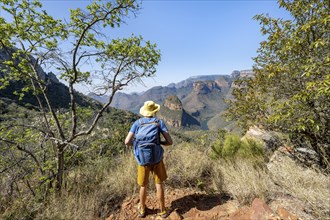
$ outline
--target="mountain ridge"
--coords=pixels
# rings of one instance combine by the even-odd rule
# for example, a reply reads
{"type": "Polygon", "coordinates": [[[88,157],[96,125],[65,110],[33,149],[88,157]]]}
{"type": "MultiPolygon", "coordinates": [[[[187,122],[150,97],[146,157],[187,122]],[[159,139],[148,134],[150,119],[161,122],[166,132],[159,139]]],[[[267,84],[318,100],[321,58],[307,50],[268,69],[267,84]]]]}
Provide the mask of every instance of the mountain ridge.
{"type": "MultiPolygon", "coordinates": [[[[231,74],[223,75],[206,75],[192,76],[177,83],[171,83],[166,86],[155,86],[141,93],[130,93],[130,94],[119,92],[115,95],[111,106],[117,108],[135,113],[139,113],[139,109],[144,102],[148,100],[152,100],[163,105],[167,97],[172,96],[176,96],[181,102],[186,116],[181,119],[180,123],[177,119],[165,118],[173,124],[179,124],[186,128],[185,124],[189,127],[189,123],[183,123],[188,118],[192,119],[192,121],[197,120],[197,123],[192,123],[195,125],[199,124],[201,129],[207,130],[211,128],[214,129],[224,128],[227,124],[221,114],[228,107],[224,100],[231,97],[231,93],[234,81],[238,77],[252,76],[253,74],[252,70],[234,70],[231,74]],[[207,124],[212,119],[212,125],[211,127],[207,124]],[[216,120],[212,118],[216,116],[216,120]]],[[[101,102],[109,98],[107,96],[98,96],[95,94],[90,93],[88,96],[101,102]]]]}

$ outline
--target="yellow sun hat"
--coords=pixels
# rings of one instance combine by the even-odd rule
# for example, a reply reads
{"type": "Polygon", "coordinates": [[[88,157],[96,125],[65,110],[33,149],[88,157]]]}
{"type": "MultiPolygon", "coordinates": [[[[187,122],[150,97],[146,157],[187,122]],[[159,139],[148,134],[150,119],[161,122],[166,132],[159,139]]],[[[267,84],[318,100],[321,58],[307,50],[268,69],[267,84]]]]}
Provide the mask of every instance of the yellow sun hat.
{"type": "Polygon", "coordinates": [[[145,103],[144,101],[144,105],[140,108],[140,113],[141,115],[146,117],[150,116],[154,116],[159,110],[160,109],[160,105],[155,103],[156,102],[150,101],[146,101],[145,103]]]}

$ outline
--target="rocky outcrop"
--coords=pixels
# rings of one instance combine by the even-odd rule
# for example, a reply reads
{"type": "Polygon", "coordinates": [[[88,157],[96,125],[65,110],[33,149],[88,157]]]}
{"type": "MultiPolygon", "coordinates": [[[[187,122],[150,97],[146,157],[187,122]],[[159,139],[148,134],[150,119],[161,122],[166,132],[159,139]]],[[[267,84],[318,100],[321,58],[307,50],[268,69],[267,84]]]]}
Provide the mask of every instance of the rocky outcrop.
{"type": "Polygon", "coordinates": [[[185,127],[198,126],[200,125],[197,120],[187,113],[183,108],[181,100],[176,96],[171,95],[165,98],[164,103],[159,112],[157,116],[163,120],[164,120],[167,125],[178,128],[181,127],[185,127]]]}
{"type": "MultiPolygon", "coordinates": [[[[250,70],[243,70],[241,75],[241,71],[235,71],[230,75],[206,75],[190,77],[187,79],[177,83],[172,83],[167,86],[157,86],[141,93],[127,94],[119,92],[114,96],[111,106],[117,108],[130,111],[135,113],[139,113],[139,109],[144,102],[148,100],[152,100],[157,103],[164,103],[164,109],[176,111],[176,110],[184,112],[184,109],[187,114],[183,118],[190,116],[190,119],[185,121],[196,121],[202,125],[202,129],[222,129],[229,123],[225,123],[224,117],[218,117],[227,109],[227,105],[224,100],[233,98],[231,94],[233,82],[236,78],[244,75],[248,75],[253,72],[250,70]],[[182,101],[181,106],[175,103],[166,101],[167,96],[175,96],[182,101]],[[208,127],[208,122],[212,119],[212,127],[208,127]]],[[[94,96],[94,94],[90,94],[91,97],[104,103],[109,97],[94,96]]],[[[180,124],[177,119],[174,120],[170,117],[166,117],[169,123],[176,126],[180,124]]],[[[185,126],[185,123],[183,119],[180,126],[185,126]]]]}
{"type": "Polygon", "coordinates": [[[221,88],[222,92],[223,90],[227,90],[229,89],[231,84],[231,80],[229,80],[224,77],[220,77],[215,81],[217,85],[217,86],[221,88]]]}
{"type": "Polygon", "coordinates": [[[276,137],[276,133],[274,132],[264,130],[255,126],[253,126],[249,128],[244,137],[242,139],[248,138],[252,138],[255,139],[264,144],[265,149],[269,152],[273,152],[282,144],[280,140],[276,137]]]}
{"type": "Polygon", "coordinates": [[[174,127],[178,128],[181,127],[182,122],[181,120],[177,120],[165,118],[163,118],[163,119],[168,126],[174,127]]]}
{"type": "Polygon", "coordinates": [[[237,79],[240,75],[240,71],[236,70],[234,70],[231,74],[231,76],[233,79],[237,79]]]}
{"type": "Polygon", "coordinates": [[[172,96],[168,96],[165,100],[164,102],[164,106],[170,109],[170,110],[177,111],[175,110],[181,111],[183,110],[182,103],[178,97],[173,95],[172,96]]]}
{"type": "Polygon", "coordinates": [[[243,77],[251,77],[255,74],[254,73],[252,70],[243,70],[239,71],[240,73],[240,75],[238,76],[243,77]]]}
{"type": "Polygon", "coordinates": [[[282,207],[279,207],[275,213],[263,200],[257,198],[253,200],[252,205],[251,207],[247,206],[244,206],[240,208],[233,213],[229,215],[228,219],[231,220],[243,220],[241,219],[250,220],[257,220],[261,219],[276,220],[280,219],[285,220],[298,220],[298,217],[296,216],[286,209],[282,207]]]}
{"type": "Polygon", "coordinates": [[[56,76],[53,72],[49,72],[47,75],[49,81],[53,82],[54,83],[60,83],[60,82],[56,76]]]}
{"type": "Polygon", "coordinates": [[[290,158],[301,165],[307,167],[313,167],[321,170],[320,164],[320,160],[317,154],[314,150],[307,148],[300,147],[298,148],[286,145],[278,138],[279,134],[275,132],[271,131],[267,131],[252,125],[246,133],[241,139],[251,138],[256,140],[264,145],[265,151],[270,155],[270,162],[269,164],[270,166],[272,161],[281,161],[283,156],[284,157],[290,158]]]}
{"type": "MultiPolygon", "coordinates": [[[[46,93],[51,103],[54,108],[69,108],[70,102],[70,96],[68,87],[59,81],[55,74],[51,72],[47,73],[43,70],[41,66],[37,64],[36,69],[38,76],[39,80],[44,81],[46,86],[47,86],[46,93]]],[[[20,99],[19,96],[15,95],[15,91],[24,91],[27,85],[24,80],[18,80],[9,80],[9,85],[1,89],[0,98],[5,98],[10,99],[16,102],[21,105],[30,104],[34,106],[39,106],[39,103],[36,98],[34,94],[30,91],[25,92],[23,99],[20,99]]],[[[0,77],[4,77],[11,72],[7,73],[7,67],[3,63],[3,61],[14,59],[12,57],[12,53],[19,51],[16,49],[6,49],[0,48],[0,77]]],[[[100,105],[90,98],[85,96],[79,92],[75,91],[76,98],[77,104],[83,106],[100,105]]],[[[42,104],[46,106],[46,102],[42,96],[43,95],[39,95],[42,104]]],[[[29,58],[33,64],[37,62],[36,58],[32,56],[29,58]]],[[[20,58],[16,58],[14,62],[16,64],[20,63],[20,58]]]]}
{"type": "MultiPolygon", "coordinates": [[[[6,50],[2,48],[0,50],[0,65],[1,67],[1,62],[13,59],[12,57],[12,53],[13,54],[19,50],[15,49],[8,49],[6,50]]],[[[44,71],[40,66],[40,65],[37,64],[36,67],[36,69],[38,73],[40,79],[44,81],[45,81],[46,77],[47,74],[44,71]]],[[[37,62],[35,58],[32,56],[30,56],[31,61],[33,64],[37,62]]],[[[18,59],[17,57],[14,62],[17,66],[20,61],[19,57],[18,59]]],[[[0,76],[4,74],[0,72],[0,76]]],[[[4,66],[2,66],[2,68],[7,68],[4,66]]]]}
{"type": "Polygon", "coordinates": [[[221,89],[217,84],[215,81],[198,81],[193,83],[193,92],[194,92],[198,94],[207,94],[211,92],[213,90],[218,89],[216,90],[221,90],[221,89]]]}
{"type": "Polygon", "coordinates": [[[181,127],[182,125],[182,121],[183,111],[182,104],[178,97],[174,96],[168,96],[164,101],[164,103],[159,112],[157,115],[160,118],[165,121],[166,124],[173,127],[181,127]]]}

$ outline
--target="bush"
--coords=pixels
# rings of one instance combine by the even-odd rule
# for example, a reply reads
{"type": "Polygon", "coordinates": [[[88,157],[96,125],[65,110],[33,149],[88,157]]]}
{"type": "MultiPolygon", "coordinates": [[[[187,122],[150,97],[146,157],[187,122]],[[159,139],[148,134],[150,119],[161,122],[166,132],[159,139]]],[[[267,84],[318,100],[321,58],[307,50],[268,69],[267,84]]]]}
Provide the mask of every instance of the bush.
{"type": "Polygon", "coordinates": [[[238,157],[239,158],[254,159],[252,160],[259,159],[263,160],[262,159],[264,155],[263,145],[256,140],[249,138],[247,138],[243,140],[236,134],[235,134],[228,133],[224,135],[222,139],[221,138],[215,141],[211,147],[210,157],[213,159],[218,159],[220,158],[228,160],[232,160],[238,157]]]}

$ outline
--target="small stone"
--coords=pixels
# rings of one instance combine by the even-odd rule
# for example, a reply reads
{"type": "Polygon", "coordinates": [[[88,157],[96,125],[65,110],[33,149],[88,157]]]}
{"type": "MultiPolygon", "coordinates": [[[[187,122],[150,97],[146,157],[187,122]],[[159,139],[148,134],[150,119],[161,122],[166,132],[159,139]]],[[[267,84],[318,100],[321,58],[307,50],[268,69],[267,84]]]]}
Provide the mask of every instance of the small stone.
{"type": "Polygon", "coordinates": [[[298,217],[289,212],[288,210],[282,207],[278,207],[277,212],[277,213],[281,219],[286,220],[298,220],[298,217]]]}
{"type": "Polygon", "coordinates": [[[174,211],[169,215],[168,219],[173,220],[180,220],[184,218],[178,213],[176,212],[178,211],[174,211]]]}
{"type": "Polygon", "coordinates": [[[257,198],[253,200],[252,205],[252,212],[251,219],[255,220],[264,219],[268,219],[274,216],[274,214],[272,210],[265,202],[258,198],[257,198]]]}
{"type": "Polygon", "coordinates": [[[251,219],[252,211],[254,211],[247,206],[244,206],[242,207],[233,213],[229,215],[228,219],[231,220],[238,220],[247,219],[251,219]]]}

